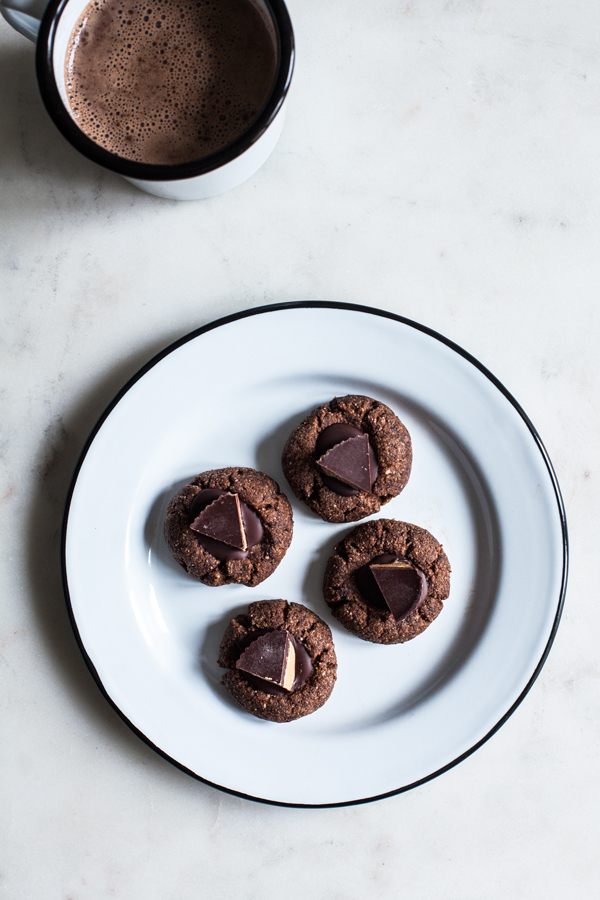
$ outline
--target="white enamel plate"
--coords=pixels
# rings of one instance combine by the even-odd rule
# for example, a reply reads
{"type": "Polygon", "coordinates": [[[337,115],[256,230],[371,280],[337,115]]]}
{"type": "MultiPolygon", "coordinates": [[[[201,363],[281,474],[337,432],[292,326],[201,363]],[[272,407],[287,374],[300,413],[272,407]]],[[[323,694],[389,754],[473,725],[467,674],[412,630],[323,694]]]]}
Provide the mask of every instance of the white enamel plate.
{"type": "Polygon", "coordinates": [[[539,437],[519,405],[484,367],[454,344],[415,323],[376,310],[339,304],[305,303],[260,308],[221,320],[185,337],[149,363],[117,396],[89,438],[73,480],[63,528],[63,574],[73,625],[85,659],[105,695],[128,724],[158,752],[193,775],[222,789],[269,802],[296,805],[330,805],[356,803],[399,792],[430,778],[463,759],[496,730],[524,697],[546,658],[558,624],[566,582],[567,554],[565,517],[557,481],[539,437]],[[405,645],[381,646],[363,642],[345,632],[330,615],[320,592],[325,563],[335,543],[353,527],[324,523],[295,500],[282,475],[279,458],[288,433],[317,405],[347,393],[366,394],[387,403],[410,429],[415,463],[406,489],[378,514],[423,526],[442,542],[452,565],[451,593],[439,618],[421,635],[405,645]],[[165,511],[172,494],[199,472],[231,465],[250,466],[272,475],[292,501],[295,525],[292,545],[276,572],[258,587],[207,587],[191,579],[172,560],[161,535],[165,511]],[[253,601],[272,597],[302,602],[331,625],[338,658],[338,680],[330,700],[314,714],[284,726],[259,720],[239,709],[221,685],[216,653],[227,622],[253,601]]]}

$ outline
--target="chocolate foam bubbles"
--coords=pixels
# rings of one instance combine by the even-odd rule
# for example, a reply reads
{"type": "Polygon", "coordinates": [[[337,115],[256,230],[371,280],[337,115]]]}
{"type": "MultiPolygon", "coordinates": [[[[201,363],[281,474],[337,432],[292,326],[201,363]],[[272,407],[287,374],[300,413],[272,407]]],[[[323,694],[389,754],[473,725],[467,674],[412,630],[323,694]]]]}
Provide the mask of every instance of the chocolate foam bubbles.
{"type": "Polygon", "coordinates": [[[254,122],[268,99],[276,76],[277,54],[274,30],[251,0],[95,0],[87,6],[71,35],[65,62],[67,95],[75,121],[84,133],[103,148],[126,159],[148,164],[171,165],[200,159],[228,146],[254,122]]]}

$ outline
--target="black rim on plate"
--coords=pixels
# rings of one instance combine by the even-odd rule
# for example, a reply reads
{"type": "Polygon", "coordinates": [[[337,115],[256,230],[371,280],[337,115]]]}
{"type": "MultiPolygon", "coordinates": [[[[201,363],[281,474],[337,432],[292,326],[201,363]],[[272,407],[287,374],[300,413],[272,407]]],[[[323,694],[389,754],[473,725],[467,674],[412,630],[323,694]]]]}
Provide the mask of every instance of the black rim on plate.
{"type": "Polygon", "coordinates": [[[527,415],[506,387],[478,360],[458,345],[437,332],[412,320],[391,312],[361,305],[330,301],[302,301],[267,305],[249,309],[220,318],[187,334],[158,353],[131,378],[118,393],[102,414],[90,434],[79,457],[67,495],[61,533],[61,561],[63,585],[70,620],[78,644],[85,661],[100,690],[112,707],[137,736],[166,760],[190,776],[210,786],[235,796],[276,806],[303,808],[332,808],[363,804],[400,794],[425,783],[454,767],[473,753],[501,728],[527,695],[538,676],[548,656],[558,628],[565,599],[568,570],[568,539],[565,509],[557,478],[547,452],[538,433],[527,415]],[[308,309],[312,308],[354,311],[389,319],[411,327],[443,343],[478,369],[509,401],[524,421],[542,456],[552,484],[561,524],[563,549],[563,562],[560,589],[555,617],[548,641],[530,679],[520,695],[489,732],[469,749],[447,764],[423,778],[393,790],[369,797],[338,802],[309,804],[271,800],[250,795],[215,783],[192,771],[171,757],[156,745],[127,718],[108,694],[91,659],[88,655],[79,633],[70,598],[66,562],[66,541],[70,504],[80,470],[89,449],[98,432],[111,412],[133,385],[162,359],[189,341],[212,330],[247,317],[294,309],[308,309]]]}
{"type": "Polygon", "coordinates": [[[42,99],[48,113],[65,138],[86,157],[106,168],[128,178],[146,181],[170,181],[191,178],[208,173],[229,163],[249,149],[264,133],[280,111],[288,92],[293,72],[295,55],[293,27],[284,0],[263,0],[270,11],[278,45],[278,62],[276,76],[269,98],[256,119],[243,133],[230,144],[218,151],[194,161],[169,165],[143,163],[121,157],[98,145],[79,128],[63,101],[56,82],[53,59],[55,42],[60,19],[69,0],[50,0],[42,19],[36,46],[36,72],[42,99]]]}

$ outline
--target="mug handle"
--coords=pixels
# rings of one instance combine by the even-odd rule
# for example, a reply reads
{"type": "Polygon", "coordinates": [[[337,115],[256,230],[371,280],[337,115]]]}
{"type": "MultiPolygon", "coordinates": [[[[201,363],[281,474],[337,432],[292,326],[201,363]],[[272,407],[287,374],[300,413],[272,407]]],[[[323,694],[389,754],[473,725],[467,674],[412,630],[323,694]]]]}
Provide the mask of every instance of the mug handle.
{"type": "Polygon", "coordinates": [[[0,0],[0,12],[6,21],[17,31],[35,43],[37,38],[41,22],[48,0],[8,0],[8,4],[4,0],[0,0]]]}

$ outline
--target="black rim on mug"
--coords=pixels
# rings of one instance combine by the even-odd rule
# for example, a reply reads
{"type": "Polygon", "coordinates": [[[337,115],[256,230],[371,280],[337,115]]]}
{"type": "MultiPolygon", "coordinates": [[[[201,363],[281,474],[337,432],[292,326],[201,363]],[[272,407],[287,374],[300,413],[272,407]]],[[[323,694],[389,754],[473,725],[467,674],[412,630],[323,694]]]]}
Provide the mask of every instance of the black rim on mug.
{"type": "Polygon", "coordinates": [[[290,16],[283,0],[262,0],[270,13],[277,40],[278,61],[275,81],[267,102],[254,122],[234,141],[220,150],[197,160],[169,165],[144,163],[125,159],[98,145],[79,128],[60,95],[54,72],[54,50],[59,22],[69,0],[50,0],[41,23],[36,49],[36,72],[43,102],[50,116],[65,138],[86,157],[106,168],[127,177],[147,181],[171,181],[192,178],[218,169],[243,154],[264,134],[279,112],[287,95],[294,67],[294,37],[290,16]]]}

